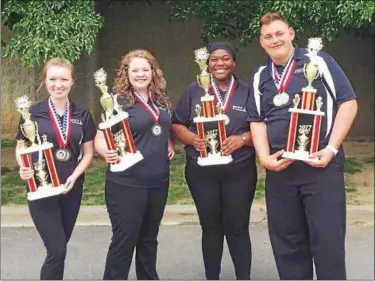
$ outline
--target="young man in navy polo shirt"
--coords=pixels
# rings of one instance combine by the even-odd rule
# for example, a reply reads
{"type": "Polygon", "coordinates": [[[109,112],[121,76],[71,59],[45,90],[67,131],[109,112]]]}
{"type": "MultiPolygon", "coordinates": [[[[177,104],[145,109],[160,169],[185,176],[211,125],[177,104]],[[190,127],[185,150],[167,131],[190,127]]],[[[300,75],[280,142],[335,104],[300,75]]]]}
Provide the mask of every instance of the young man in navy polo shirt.
{"type": "Polygon", "coordinates": [[[294,30],[289,26],[288,21],[277,13],[268,13],[260,19],[260,43],[269,56],[265,65],[261,66],[251,78],[248,108],[250,125],[255,147],[262,166],[266,169],[266,197],[269,232],[280,279],[313,279],[313,261],[318,279],[346,279],[345,252],[346,208],[345,198],[344,167],[345,158],[342,143],[350,128],[357,112],[356,96],[348,79],[342,70],[332,57],[322,52],[317,53],[325,67],[319,70],[319,75],[311,84],[317,90],[316,97],[321,96],[323,103],[322,110],[325,114],[322,121],[319,142],[319,151],[311,155],[320,159],[316,162],[308,161],[295,161],[281,157],[286,147],[288,135],[290,114],[287,110],[293,106],[293,96],[301,93],[301,89],[308,84],[303,72],[303,66],[310,61],[306,50],[293,46],[294,30]],[[278,92],[285,92],[290,96],[278,103],[274,99],[278,92]],[[285,80],[284,88],[280,89],[277,79],[273,75],[276,68],[279,78],[285,80]],[[284,73],[289,73],[289,79],[284,79],[284,73]],[[291,71],[286,71],[291,67],[296,67],[291,71]]]}

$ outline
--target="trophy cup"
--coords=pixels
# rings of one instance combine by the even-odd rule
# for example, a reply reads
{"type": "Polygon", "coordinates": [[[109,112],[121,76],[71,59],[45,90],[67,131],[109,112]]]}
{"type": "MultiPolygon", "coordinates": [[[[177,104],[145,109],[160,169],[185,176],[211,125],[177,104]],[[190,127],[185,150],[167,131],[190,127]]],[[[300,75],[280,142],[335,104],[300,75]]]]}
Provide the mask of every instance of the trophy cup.
{"type": "Polygon", "coordinates": [[[38,132],[38,124],[30,119],[29,106],[30,108],[30,102],[27,96],[23,96],[15,99],[17,110],[22,116],[24,123],[20,125],[20,129],[23,135],[32,143],[29,147],[24,140],[18,140],[18,148],[16,151],[16,156],[21,160],[23,167],[33,168],[36,173],[33,177],[28,180],[29,191],[27,197],[30,201],[57,195],[61,194],[65,190],[65,186],[61,184],[56,168],[52,151],[53,144],[47,141],[47,136],[43,134],[41,139],[38,132]],[[31,163],[30,154],[34,152],[39,152],[38,161],[35,163],[31,163]],[[48,170],[48,174],[46,170],[46,166],[48,170]],[[39,183],[39,187],[37,183],[37,179],[39,183]],[[48,182],[50,179],[51,183],[48,182]]]}
{"type": "Polygon", "coordinates": [[[223,113],[219,104],[215,109],[214,102],[214,96],[208,93],[208,91],[211,85],[211,77],[207,70],[207,62],[209,55],[206,48],[201,48],[196,50],[195,51],[195,62],[197,62],[200,68],[201,73],[197,75],[197,79],[198,85],[205,91],[205,95],[201,97],[201,105],[197,104],[195,108],[196,117],[194,117],[193,122],[196,123],[198,136],[202,139],[208,144],[209,152],[206,148],[200,152],[200,157],[198,157],[198,164],[202,166],[228,164],[233,160],[231,155],[223,156],[218,149],[220,143],[220,149],[222,143],[226,138],[226,131],[225,127],[229,122],[229,117],[223,113]],[[208,122],[218,122],[218,128],[215,132],[209,131],[205,135],[204,124],[208,122]],[[218,136],[219,141],[215,140],[218,136]],[[203,107],[203,116],[201,115],[202,111],[203,107]]]}
{"type": "Polygon", "coordinates": [[[319,145],[320,130],[322,119],[325,114],[321,110],[323,104],[322,99],[320,96],[316,98],[316,89],[311,86],[313,80],[317,78],[319,72],[317,52],[323,47],[321,38],[310,38],[309,40],[308,47],[310,62],[304,65],[304,74],[308,81],[308,85],[302,89],[302,102],[299,94],[296,94],[293,100],[294,106],[288,110],[291,114],[286,151],[281,157],[292,159],[306,161],[317,161],[317,158],[309,158],[310,154],[318,151],[319,145]],[[313,120],[312,124],[298,124],[299,114],[306,115],[313,115],[313,120]]]}
{"type": "Polygon", "coordinates": [[[106,85],[107,74],[102,67],[94,73],[94,75],[96,86],[100,88],[102,95],[100,99],[100,103],[105,111],[101,116],[102,121],[99,125],[99,129],[103,130],[105,138],[106,144],[109,150],[116,150],[120,158],[118,162],[114,164],[110,164],[110,170],[113,172],[119,172],[127,169],[143,159],[142,154],[136,149],[131,132],[129,123],[127,119],[129,116],[127,112],[123,111],[116,101],[114,96],[108,93],[108,88],[106,85]],[[120,124],[121,130],[114,134],[111,130],[111,127],[117,124],[120,124]],[[113,114],[115,109],[118,114],[113,114]]]}

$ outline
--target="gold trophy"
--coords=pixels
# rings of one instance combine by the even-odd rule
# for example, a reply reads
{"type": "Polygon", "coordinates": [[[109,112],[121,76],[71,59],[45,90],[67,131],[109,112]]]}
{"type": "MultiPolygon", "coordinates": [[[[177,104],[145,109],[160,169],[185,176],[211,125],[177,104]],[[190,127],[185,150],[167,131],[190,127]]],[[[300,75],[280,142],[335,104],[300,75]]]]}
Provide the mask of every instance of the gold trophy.
{"type": "Polygon", "coordinates": [[[117,102],[117,95],[114,96],[108,92],[108,88],[106,85],[107,74],[102,67],[94,73],[94,77],[96,85],[101,91],[103,95],[100,97],[100,102],[106,113],[101,115],[102,121],[99,125],[99,129],[103,131],[107,147],[110,150],[117,150],[120,160],[114,164],[110,164],[110,170],[113,172],[119,172],[127,169],[143,159],[141,152],[137,150],[132,135],[128,120],[129,114],[123,110],[121,106],[117,102]],[[121,130],[116,133],[112,133],[111,127],[117,124],[121,126],[121,130]],[[118,114],[113,114],[115,110],[118,114]]]}
{"type": "Polygon", "coordinates": [[[52,151],[53,144],[47,141],[47,136],[43,135],[40,139],[37,122],[31,120],[31,116],[29,110],[31,104],[27,96],[22,96],[15,100],[17,110],[21,115],[25,123],[20,124],[20,129],[23,135],[30,141],[31,145],[27,146],[25,140],[18,140],[18,148],[16,151],[16,157],[21,160],[21,162],[24,167],[33,168],[36,173],[35,175],[39,183],[39,187],[34,176],[27,181],[28,183],[29,191],[27,197],[30,201],[58,195],[65,191],[65,186],[60,183],[59,177],[56,168],[52,151]],[[39,153],[37,162],[33,163],[30,156],[31,153],[38,153],[39,153]],[[49,177],[51,183],[47,182],[49,177]],[[46,167],[49,169],[47,174],[46,167]]]}
{"type": "Polygon", "coordinates": [[[201,72],[197,76],[197,83],[204,90],[205,94],[201,98],[201,105],[197,104],[195,107],[196,116],[193,120],[196,125],[198,134],[201,139],[205,140],[208,145],[209,151],[206,148],[200,152],[200,157],[198,157],[198,164],[202,166],[228,164],[233,160],[231,155],[224,156],[217,149],[220,142],[220,148],[222,143],[226,138],[226,130],[225,125],[229,124],[229,117],[221,111],[222,110],[214,107],[214,96],[208,92],[211,86],[211,76],[207,71],[208,66],[207,62],[209,55],[206,47],[195,50],[195,60],[198,64],[201,72]],[[203,124],[207,122],[218,122],[218,129],[216,133],[210,132],[205,133],[203,124]],[[219,137],[219,141],[215,139],[219,137]],[[203,110],[203,116],[201,114],[203,110]]]}
{"type": "Polygon", "coordinates": [[[195,62],[197,62],[200,68],[201,72],[200,74],[197,74],[197,82],[199,86],[203,88],[205,92],[205,97],[210,96],[208,90],[211,84],[211,76],[207,71],[208,66],[207,65],[207,61],[209,57],[209,55],[206,48],[202,48],[195,50],[195,62]]]}
{"type": "Polygon", "coordinates": [[[292,159],[306,161],[315,161],[318,159],[309,157],[310,154],[318,151],[319,145],[320,130],[322,119],[325,114],[320,110],[323,104],[322,97],[316,97],[317,90],[312,87],[312,82],[319,76],[319,58],[317,55],[318,51],[323,47],[321,38],[310,38],[308,45],[308,55],[311,61],[304,65],[303,71],[308,83],[307,87],[302,88],[302,100],[298,93],[293,100],[294,107],[288,109],[291,114],[288,137],[285,154],[283,153],[282,157],[292,159]],[[299,114],[308,115],[313,115],[313,124],[299,124],[299,114]],[[296,143],[298,145],[297,150],[295,147],[296,143]]]}

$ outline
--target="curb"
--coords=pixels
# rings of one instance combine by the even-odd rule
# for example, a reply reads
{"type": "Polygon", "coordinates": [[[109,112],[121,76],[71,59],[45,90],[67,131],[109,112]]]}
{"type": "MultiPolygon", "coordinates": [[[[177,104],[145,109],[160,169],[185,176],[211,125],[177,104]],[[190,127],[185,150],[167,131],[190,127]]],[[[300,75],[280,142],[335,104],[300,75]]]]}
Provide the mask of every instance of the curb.
{"type": "MultiPolygon", "coordinates": [[[[196,205],[167,205],[164,214],[161,224],[165,226],[184,225],[192,225],[199,224],[199,220],[195,206],[196,205]]],[[[10,206],[1,206],[1,227],[29,227],[34,226],[27,206],[23,205],[14,205],[10,206]]],[[[75,226],[110,226],[110,223],[107,211],[105,206],[81,206],[80,212],[75,226]]],[[[347,205],[347,224],[352,225],[363,226],[374,225],[374,206],[370,204],[366,205],[347,205]]],[[[250,222],[251,225],[266,224],[267,220],[267,214],[265,205],[260,203],[253,203],[251,211],[250,222]]]]}

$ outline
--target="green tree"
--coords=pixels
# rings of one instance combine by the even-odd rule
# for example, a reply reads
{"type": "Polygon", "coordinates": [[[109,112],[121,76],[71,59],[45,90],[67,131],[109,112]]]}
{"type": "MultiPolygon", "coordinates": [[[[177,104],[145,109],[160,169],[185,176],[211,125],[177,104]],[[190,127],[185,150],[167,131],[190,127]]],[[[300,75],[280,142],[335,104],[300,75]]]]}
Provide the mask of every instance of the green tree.
{"type": "Polygon", "coordinates": [[[239,40],[239,45],[245,46],[258,36],[259,24],[260,17],[267,12],[278,12],[288,19],[290,23],[296,30],[297,34],[304,34],[310,36],[320,36],[330,41],[345,32],[354,31],[359,34],[366,35],[374,35],[374,0],[302,0],[296,1],[284,0],[190,0],[177,2],[170,0],[168,2],[171,6],[171,20],[184,20],[190,17],[195,17],[203,20],[203,24],[202,39],[206,42],[210,39],[221,38],[225,38],[229,40],[239,40]]]}
{"type": "Polygon", "coordinates": [[[24,66],[30,67],[45,61],[52,57],[63,57],[72,61],[77,60],[83,52],[91,53],[94,45],[95,39],[100,28],[103,26],[104,20],[102,16],[95,12],[95,0],[8,0],[2,3],[2,24],[6,26],[13,31],[13,37],[7,42],[2,42],[4,57],[20,60],[24,66]]]}

